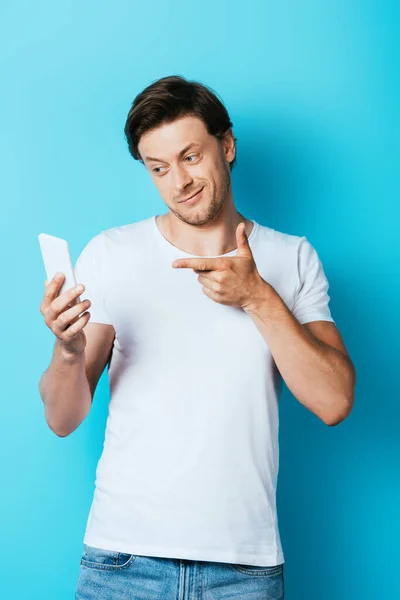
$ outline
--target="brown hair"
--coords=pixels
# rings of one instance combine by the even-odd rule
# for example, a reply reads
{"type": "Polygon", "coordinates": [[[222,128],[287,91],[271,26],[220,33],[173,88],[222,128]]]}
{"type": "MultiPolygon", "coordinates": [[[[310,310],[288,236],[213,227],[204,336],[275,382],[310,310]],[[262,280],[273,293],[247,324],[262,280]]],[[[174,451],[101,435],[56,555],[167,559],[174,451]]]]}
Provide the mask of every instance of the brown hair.
{"type": "MultiPolygon", "coordinates": [[[[155,81],[135,97],[128,114],[124,130],[130,154],[137,160],[143,163],[138,147],[140,138],[144,133],[164,124],[169,123],[184,116],[194,116],[200,118],[205,125],[209,134],[221,139],[232,125],[227,110],[214,91],[210,88],[195,81],[189,81],[183,77],[178,75],[164,77],[155,81]]],[[[231,171],[236,161],[236,156],[230,164],[231,171]]]]}

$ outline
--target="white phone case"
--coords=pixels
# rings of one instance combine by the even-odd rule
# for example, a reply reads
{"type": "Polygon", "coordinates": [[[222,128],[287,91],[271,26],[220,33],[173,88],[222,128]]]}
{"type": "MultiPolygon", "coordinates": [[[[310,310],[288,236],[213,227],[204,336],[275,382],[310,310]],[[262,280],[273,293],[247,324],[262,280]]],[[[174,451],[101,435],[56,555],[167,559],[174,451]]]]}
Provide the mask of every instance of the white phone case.
{"type": "MultiPolygon", "coordinates": [[[[38,236],[40,246],[48,283],[58,271],[64,274],[65,278],[58,295],[71,288],[76,286],[76,280],[70,253],[67,241],[61,238],[40,232],[38,236]]],[[[76,303],[81,302],[78,296],[76,303]]]]}

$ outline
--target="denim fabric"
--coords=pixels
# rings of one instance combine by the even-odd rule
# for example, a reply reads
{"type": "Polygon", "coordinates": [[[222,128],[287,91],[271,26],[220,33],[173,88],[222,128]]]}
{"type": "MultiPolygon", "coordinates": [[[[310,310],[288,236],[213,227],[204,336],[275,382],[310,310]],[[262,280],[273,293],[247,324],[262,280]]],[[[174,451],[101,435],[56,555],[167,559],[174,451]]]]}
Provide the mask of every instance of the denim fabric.
{"type": "Polygon", "coordinates": [[[84,551],[81,558],[79,575],[76,588],[75,600],[226,600],[230,599],[241,600],[284,600],[284,565],[270,566],[257,566],[229,563],[146,556],[122,553],[97,548],[84,544],[84,551]]]}

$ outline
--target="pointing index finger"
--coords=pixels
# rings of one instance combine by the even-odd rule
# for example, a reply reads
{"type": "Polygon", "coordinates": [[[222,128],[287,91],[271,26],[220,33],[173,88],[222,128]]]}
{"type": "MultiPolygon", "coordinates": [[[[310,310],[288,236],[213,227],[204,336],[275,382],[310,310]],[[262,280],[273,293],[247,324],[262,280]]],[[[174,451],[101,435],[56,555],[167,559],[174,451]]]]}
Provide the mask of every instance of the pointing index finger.
{"type": "Polygon", "coordinates": [[[221,259],[217,258],[187,258],[183,259],[180,259],[173,261],[172,266],[175,268],[187,268],[196,269],[201,271],[206,270],[208,271],[217,269],[222,267],[221,259]]]}

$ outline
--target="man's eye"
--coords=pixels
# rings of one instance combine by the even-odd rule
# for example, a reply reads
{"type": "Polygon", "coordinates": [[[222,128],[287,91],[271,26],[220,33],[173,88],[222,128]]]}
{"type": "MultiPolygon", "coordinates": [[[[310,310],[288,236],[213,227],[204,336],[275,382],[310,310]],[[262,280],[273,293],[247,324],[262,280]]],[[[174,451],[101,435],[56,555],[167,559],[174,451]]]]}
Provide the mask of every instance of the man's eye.
{"type": "MultiPolygon", "coordinates": [[[[152,169],[152,173],[153,172],[157,174],[160,173],[160,169],[164,168],[162,167],[156,167],[152,169]]],[[[198,156],[198,154],[193,154],[188,156],[184,159],[186,160],[190,158],[192,158],[196,159],[198,156]]],[[[192,162],[194,161],[189,161],[192,162]]]]}

